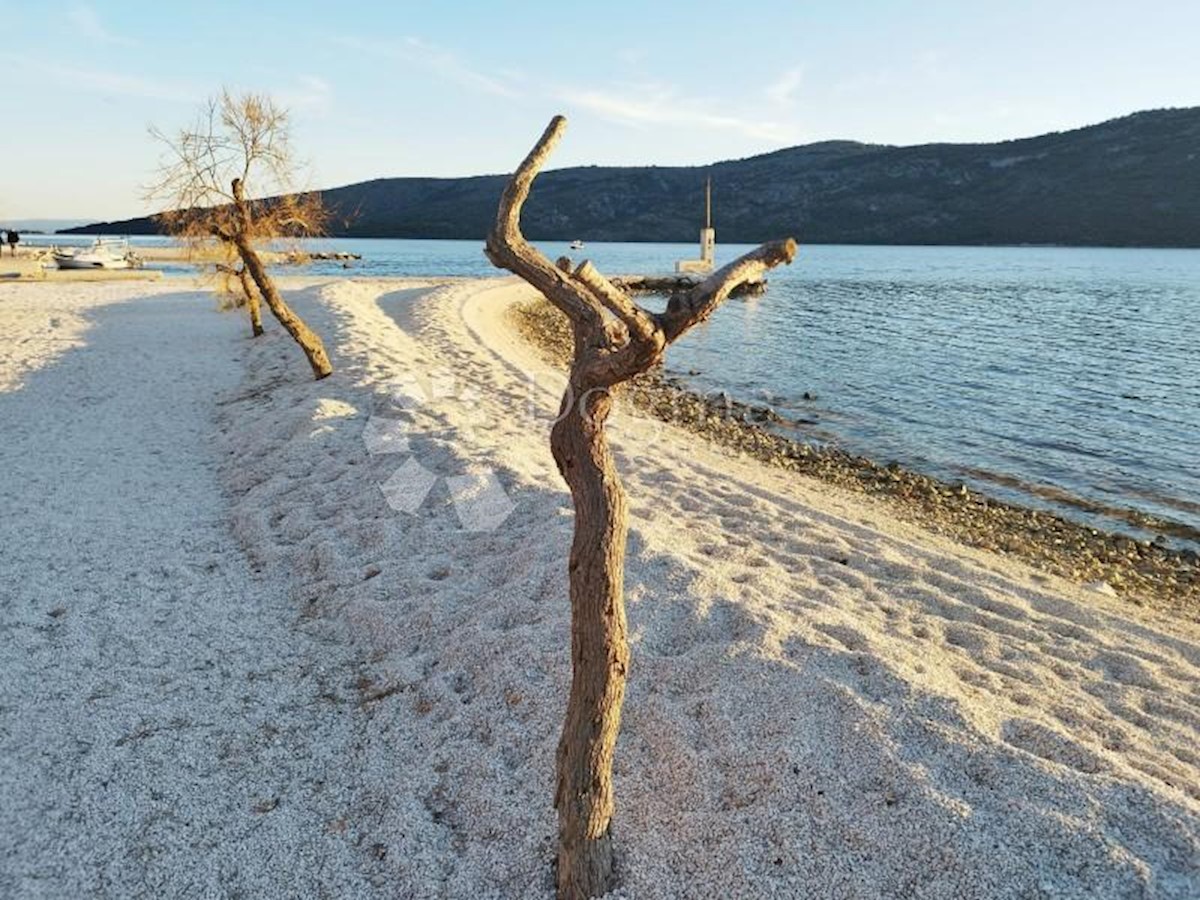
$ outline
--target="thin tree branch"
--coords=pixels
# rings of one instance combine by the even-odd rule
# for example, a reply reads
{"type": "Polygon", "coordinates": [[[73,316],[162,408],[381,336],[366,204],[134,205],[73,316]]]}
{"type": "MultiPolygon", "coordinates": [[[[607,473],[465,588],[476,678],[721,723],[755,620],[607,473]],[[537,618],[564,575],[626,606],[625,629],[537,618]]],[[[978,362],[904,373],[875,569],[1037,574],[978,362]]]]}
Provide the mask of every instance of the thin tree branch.
{"type": "Polygon", "coordinates": [[[689,329],[710,316],[736,287],[759,276],[777,265],[791,263],[797,251],[797,243],[791,238],[766,243],[719,269],[686,294],[672,301],[665,312],[656,317],[669,345],[689,329]]]}
{"type": "Polygon", "coordinates": [[[658,328],[651,314],[642,309],[630,296],[613,284],[589,261],[586,260],[575,269],[574,275],[575,279],[585,285],[600,302],[628,328],[631,338],[637,340],[650,340],[658,328]]]}
{"type": "Polygon", "coordinates": [[[573,284],[570,272],[557,268],[551,261],[525,240],[520,228],[521,210],[528,197],[533,181],[565,130],[566,118],[556,115],[511,178],[502,195],[493,227],[487,238],[485,252],[494,265],[512,271],[539,290],[576,325],[577,336],[581,325],[592,331],[601,330],[603,323],[602,308],[589,294],[573,284]]]}

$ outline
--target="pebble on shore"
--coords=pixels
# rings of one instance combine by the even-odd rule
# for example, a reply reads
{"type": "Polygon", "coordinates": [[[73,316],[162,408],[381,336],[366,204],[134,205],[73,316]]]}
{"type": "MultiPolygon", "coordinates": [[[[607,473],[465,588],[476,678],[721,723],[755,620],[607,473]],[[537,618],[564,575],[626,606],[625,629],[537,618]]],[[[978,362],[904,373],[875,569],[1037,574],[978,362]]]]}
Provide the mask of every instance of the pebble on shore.
{"type": "MultiPolygon", "coordinates": [[[[1195,553],[1168,548],[1160,541],[1141,541],[1067,520],[1052,513],[1000,502],[961,484],[952,485],[906,469],[894,462],[883,465],[835,448],[811,446],[771,431],[768,426],[783,421],[773,409],[741,403],[725,395],[709,398],[688,390],[658,369],[640,376],[621,388],[622,398],[661,420],[683,427],[721,446],[740,451],[770,465],[802,473],[831,484],[885,499],[898,517],[971,546],[1019,558],[1037,568],[1085,585],[1100,586],[1137,605],[1167,608],[1200,622],[1200,560],[1195,553]]],[[[571,355],[570,329],[561,314],[543,299],[514,306],[512,314],[519,331],[553,364],[565,367],[571,355]]],[[[1138,523],[1153,530],[1154,521],[1147,519],[1138,523]]]]}

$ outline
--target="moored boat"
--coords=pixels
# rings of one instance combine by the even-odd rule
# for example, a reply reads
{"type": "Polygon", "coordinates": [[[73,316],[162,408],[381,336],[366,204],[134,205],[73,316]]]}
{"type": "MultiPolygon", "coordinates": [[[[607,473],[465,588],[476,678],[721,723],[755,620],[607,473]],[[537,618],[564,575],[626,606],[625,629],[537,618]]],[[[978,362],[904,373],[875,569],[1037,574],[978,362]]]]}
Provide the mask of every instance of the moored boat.
{"type": "Polygon", "coordinates": [[[88,248],[53,248],[52,255],[55,263],[59,269],[119,269],[140,268],[144,262],[130,247],[127,239],[98,238],[88,248]]]}

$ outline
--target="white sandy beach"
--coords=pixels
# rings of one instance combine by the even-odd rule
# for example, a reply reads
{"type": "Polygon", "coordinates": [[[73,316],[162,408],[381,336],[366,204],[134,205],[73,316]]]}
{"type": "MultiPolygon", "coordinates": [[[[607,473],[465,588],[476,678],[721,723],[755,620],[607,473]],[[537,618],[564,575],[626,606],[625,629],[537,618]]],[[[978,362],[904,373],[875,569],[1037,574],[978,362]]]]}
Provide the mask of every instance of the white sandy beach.
{"type": "MultiPolygon", "coordinates": [[[[294,281],[288,297],[325,339],[338,372],[315,383],[299,350],[275,327],[253,342],[243,319],[184,283],[0,284],[0,556],[0,897],[552,897],[554,750],[570,677],[565,565],[572,513],[545,436],[561,382],[509,328],[504,309],[527,291],[515,282],[294,281]]],[[[700,445],[695,436],[620,412],[613,425],[633,515],[627,583],[633,662],[616,766],[619,897],[1193,898],[1200,895],[1200,628],[900,524],[869,500],[700,445]]]]}

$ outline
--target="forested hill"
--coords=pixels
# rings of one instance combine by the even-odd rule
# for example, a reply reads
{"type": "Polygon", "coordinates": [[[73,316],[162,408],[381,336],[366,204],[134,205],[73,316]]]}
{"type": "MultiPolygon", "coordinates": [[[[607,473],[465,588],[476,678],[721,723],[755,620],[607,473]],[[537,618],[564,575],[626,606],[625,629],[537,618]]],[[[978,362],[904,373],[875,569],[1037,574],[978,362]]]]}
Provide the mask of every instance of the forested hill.
{"type": "MultiPolygon", "coordinates": [[[[1200,107],[1143,112],[1082,129],[993,144],[935,144],[901,147],[830,141],[702,167],[583,167],[548,171],[538,178],[522,219],[526,235],[535,239],[580,239],[598,241],[693,241],[702,222],[704,178],[712,177],[714,216],[719,242],[755,242],[789,233],[810,243],[929,244],[1018,244],[1200,246],[1200,111],[1200,107]]],[[[384,178],[324,191],[336,219],[335,236],[483,239],[507,176],[494,175],[452,179],[384,178]]],[[[149,218],[73,228],[72,233],[154,233],[149,218]]]]}

